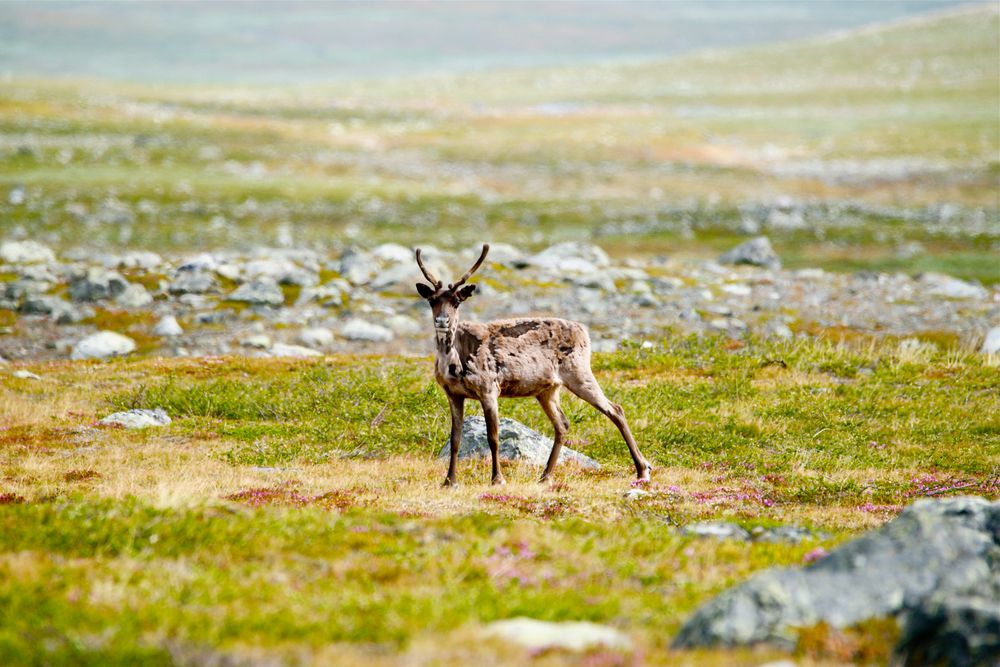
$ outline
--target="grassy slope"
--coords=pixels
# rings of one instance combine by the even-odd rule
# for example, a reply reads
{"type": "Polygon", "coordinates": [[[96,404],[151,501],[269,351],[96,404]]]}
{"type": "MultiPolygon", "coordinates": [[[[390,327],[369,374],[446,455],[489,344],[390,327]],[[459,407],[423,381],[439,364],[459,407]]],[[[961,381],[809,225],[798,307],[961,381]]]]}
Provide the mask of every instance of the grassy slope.
{"type": "MultiPolygon", "coordinates": [[[[650,495],[636,502],[622,500],[630,478],[625,450],[607,421],[573,398],[564,401],[575,445],[605,464],[597,474],[563,466],[552,485],[539,486],[533,470],[508,465],[508,487],[490,488],[484,463],[463,464],[460,489],[440,490],[443,465],[432,456],[447,435],[446,407],[425,359],[387,359],[373,364],[339,356],[317,361],[218,359],[32,365],[44,380],[0,379],[0,410],[10,418],[0,436],[0,621],[0,662],[7,664],[208,664],[217,651],[249,659],[278,658],[296,664],[524,664],[525,654],[476,640],[475,624],[522,614],[545,619],[587,619],[615,625],[633,636],[648,664],[761,664],[770,652],[669,653],[669,638],[689,612],[706,597],[766,566],[800,563],[807,553],[886,520],[913,498],[968,493],[1000,497],[1000,390],[994,361],[973,355],[861,343],[848,347],[819,342],[737,344],[723,339],[665,341],[664,348],[599,355],[594,366],[609,395],[623,404],[642,447],[657,467],[650,495]],[[799,545],[702,541],[678,535],[675,526],[713,517],[751,526],[795,523],[828,533],[799,545]],[[112,407],[164,406],[176,420],[165,429],[133,433],[90,426],[112,407]]],[[[890,628],[878,625],[845,636],[807,632],[799,653],[803,664],[839,664],[884,659],[890,628]]],[[[541,410],[532,401],[507,401],[501,411],[548,432],[541,410]]],[[[638,664],[617,654],[598,654],[594,665],[638,664]]],[[[572,657],[548,653],[534,664],[570,664],[572,657]]]]}
{"type": "Polygon", "coordinates": [[[16,82],[0,84],[0,184],[26,183],[33,202],[19,208],[0,203],[0,233],[19,225],[70,244],[88,240],[160,248],[246,245],[274,240],[278,226],[291,221],[298,243],[321,244],[347,239],[415,241],[433,232],[441,244],[470,243],[485,235],[527,245],[595,234],[617,253],[677,251],[704,255],[739,241],[740,206],[787,196],[820,203],[849,204],[809,222],[805,231],[771,233],[787,263],[839,269],[942,270],[991,283],[1000,281],[995,259],[1000,230],[997,199],[998,15],[988,7],[882,29],[790,45],[701,55],[653,63],[519,71],[304,90],[244,90],[145,88],[93,83],[16,82]],[[933,166],[939,174],[832,181],[801,173],[774,173],[770,165],[844,159],[933,166]],[[126,236],[115,223],[84,228],[65,205],[75,201],[97,211],[108,198],[151,204],[126,236]],[[959,212],[949,225],[938,225],[936,214],[913,218],[869,208],[885,204],[918,213],[957,204],[959,212]],[[895,245],[912,239],[924,244],[924,254],[912,261],[895,258],[895,245]],[[540,104],[570,104],[570,113],[555,116],[540,104]],[[233,211],[250,197],[261,206],[238,214],[233,211]],[[633,225],[629,234],[604,227],[609,223],[633,225]],[[207,224],[221,214],[230,226],[207,224]]]}

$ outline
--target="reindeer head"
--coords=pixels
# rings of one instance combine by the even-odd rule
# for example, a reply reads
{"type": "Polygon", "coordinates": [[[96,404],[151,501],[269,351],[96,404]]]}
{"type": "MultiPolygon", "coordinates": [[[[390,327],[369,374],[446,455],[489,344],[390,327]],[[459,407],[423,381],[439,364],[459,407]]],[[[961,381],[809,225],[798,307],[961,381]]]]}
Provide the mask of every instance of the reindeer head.
{"type": "Polygon", "coordinates": [[[476,285],[472,284],[463,286],[465,282],[482,264],[489,250],[489,244],[484,244],[480,257],[475,263],[457,282],[449,284],[446,288],[424,265],[421,258],[421,251],[418,247],[415,252],[416,261],[424,276],[430,284],[417,283],[416,288],[421,297],[428,301],[431,308],[436,332],[440,335],[446,335],[450,338],[454,331],[458,321],[457,311],[460,305],[476,291],[476,285]]]}

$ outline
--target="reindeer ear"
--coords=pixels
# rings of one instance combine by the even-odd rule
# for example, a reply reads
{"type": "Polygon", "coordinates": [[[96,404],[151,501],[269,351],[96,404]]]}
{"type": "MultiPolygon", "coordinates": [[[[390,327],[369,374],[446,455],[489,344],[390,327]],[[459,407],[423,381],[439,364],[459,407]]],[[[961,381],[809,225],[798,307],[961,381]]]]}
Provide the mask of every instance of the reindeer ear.
{"type": "Polygon", "coordinates": [[[473,295],[477,288],[478,287],[474,284],[463,286],[456,294],[460,301],[464,301],[473,295]]]}
{"type": "Polygon", "coordinates": [[[416,286],[417,291],[421,297],[425,299],[429,299],[435,294],[435,290],[431,287],[425,284],[421,283],[417,283],[416,286]]]}

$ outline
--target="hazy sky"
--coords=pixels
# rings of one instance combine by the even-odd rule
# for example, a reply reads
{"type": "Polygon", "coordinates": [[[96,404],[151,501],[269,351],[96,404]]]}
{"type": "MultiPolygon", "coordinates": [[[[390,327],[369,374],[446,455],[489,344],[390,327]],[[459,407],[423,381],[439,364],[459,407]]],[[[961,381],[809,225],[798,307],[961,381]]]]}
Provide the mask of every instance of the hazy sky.
{"type": "Polygon", "coordinates": [[[791,39],[944,9],[961,3],[950,0],[740,0],[658,2],[343,2],[339,3],[167,2],[0,2],[0,72],[12,74],[176,82],[261,83],[298,83],[515,66],[567,63],[601,59],[659,57],[708,48],[720,48],[791,39]]]}

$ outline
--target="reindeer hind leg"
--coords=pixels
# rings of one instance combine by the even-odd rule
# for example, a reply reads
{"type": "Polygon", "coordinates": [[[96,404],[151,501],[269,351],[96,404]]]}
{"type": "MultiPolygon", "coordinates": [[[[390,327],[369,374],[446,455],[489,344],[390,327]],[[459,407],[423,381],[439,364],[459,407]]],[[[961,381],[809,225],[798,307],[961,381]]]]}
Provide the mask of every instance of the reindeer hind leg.
{"type": "Polygon", "coordinates": [[[638,479],[647,481],[650,477],[651,466],[641,453],[632,434],[623,410],[621,406],[608,400],[593,374],[588,370],[570,377],[564,377],[564,383],[568,390],[583,400],[589,403],[613,422],[620,432],[628,447],[634,463],[638,479]]]}

